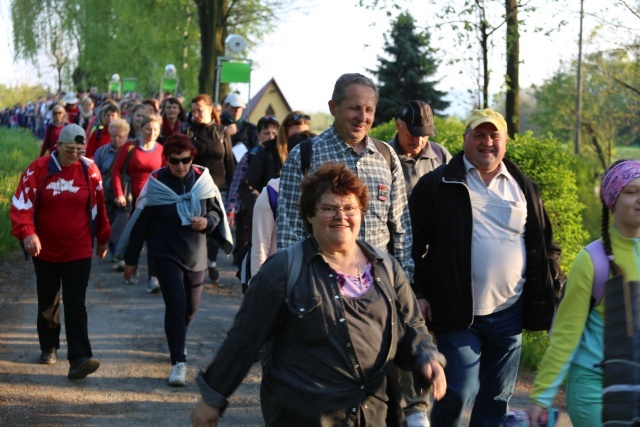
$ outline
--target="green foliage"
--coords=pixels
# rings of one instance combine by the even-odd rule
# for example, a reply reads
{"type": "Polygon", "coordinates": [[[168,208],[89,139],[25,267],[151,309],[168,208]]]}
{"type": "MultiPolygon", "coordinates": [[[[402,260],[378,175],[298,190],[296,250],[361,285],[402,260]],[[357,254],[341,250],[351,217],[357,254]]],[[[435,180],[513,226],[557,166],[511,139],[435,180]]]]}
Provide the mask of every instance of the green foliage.
{"type": "Polygon", "coordinates": [[[383,141],[387,142],[393,139],[396,133],[395,120],[391,120],[381,124],[371,129],[368,134],[372,137],[383,141]]]}
{"type": "Polygon", "coordinates": [[[11,235],[11,226],[9,212],[11,204],[11,200],[15,192],[22,174],[29,164],[38,156],[40,148],[40,144],[31,132],[21,129],[12,129],[0,128],[0,168],[3,172],[0,176],[0,257],[5,256],[10,250],[18,245],[18,241],[11,235]]]}
{"type": "MultiPolygon", "coordinates": [[[[640,81],[640,47],[623,51],[601,52],[589,55],[584,59],[581,140],[580,154],[587,156],[594,156],[598,159],[600,170],[604,169],[613,161],[616,146],[626,146],[632,144],[640,144],[640,89],[637,82],[640,81]]],[[[568,141],[574,141],[576,113],[575,101],[577,92],[576,75],[576,64],[572,63],[559,69],[552,77],[534,90],[538,106],[530,119],[544,132],[552,132],[558,138],[568,141]]]]}
{"type": "Polygon", "coordinates": [[[585,206],[578,201],[578,188],[576,183],[575,164],[575,159],[568,148],[550,135],[535,138],[530,131],[522,135],[517,135],[515,140],[509,142],[507,150],[507,157],[518,165],[524,173],[536,182],[540,188],[551,223],[553,227],[555,240],[561,245],[563,253],[562,267],[565,271],[569,270],[575,256],[587,240],[588,236],[582,225],[581,213],[585,206]]]}
{"type": "Polygon", "coordinates": [[[448,107],[449,103],[443,99],[447,94],[436,89],[438,81],[426,79],[436,74],[439,63],[435,56],[437,50],[430,44],[430,35],[426,30],[421,32],[417,30],[413,18],[408,12],[404,12],[393,22],[390,34],[385,36],[384,50],[388,58],[378,57],[379,64],[377,70],[370,70],[377,78],[379,82],[379,98],[376,113],[375,124],[383,123],[395,117],[404,103],[409,100],[418,99],[428,102],[434,111],[442,111],[448,107]]]}
{"type": "Polygon", "coordinates": [[[520,366],[529,369],[537,369],[537,368],[548,345],[548,336],[547,332],[543,331],[536,332],[524,331],[522,338],[522,350],[520,360],[520,366]]]}
{"type": "Polygon", "coordinates": [[[334,120],[333,116],[326,113],[319,112],[310,114],[311,120],[311,131],[317,134],[321,133],[330,127],[334,120]]]}
{"type": "MultiPolygon", "coordinates": [[[[284,0],[246,0],[239,2],[224,0],[193,1],[189,0],[160,1],[155,0],[11,0],[11,16],[14,30],[13,44],[16,57],[36,62],[39,54],[46,53],[53,64],[60,65],[64,83],[70,85],[72,79],[74,90],[86,90],[96,84],[100,91],[105,91],[113,73],[117,73],[122,77],[134,77],[138,79],[138,91],[145,96],[154,96],[159,88],[165,65],[172,63],[176,66],[180,89],[188,98],[198,93],[198,66],[201,62],[201,30],[199,24],[198,6],[202,4],[222,4],[221,9],[228,14],[218,20],[225,26],[224,34],[233,33],[245,36],[251,47],[272,29],[277,11],[281,10],[284,0]]],[[[208,28],[219,24],[213,22],[208,28]]]]}
{"type": "Polygon", "coordinates": [[[26,105],[28,101],[36,102],[41,98],[46,98],[48,91],[45,87],[39,85],[37,86],[32,86],[28,84],[22,84],[14,86],[4,85],[6,84],[0,84],[0,107],[11,107],[18,103],[26,105]]]}

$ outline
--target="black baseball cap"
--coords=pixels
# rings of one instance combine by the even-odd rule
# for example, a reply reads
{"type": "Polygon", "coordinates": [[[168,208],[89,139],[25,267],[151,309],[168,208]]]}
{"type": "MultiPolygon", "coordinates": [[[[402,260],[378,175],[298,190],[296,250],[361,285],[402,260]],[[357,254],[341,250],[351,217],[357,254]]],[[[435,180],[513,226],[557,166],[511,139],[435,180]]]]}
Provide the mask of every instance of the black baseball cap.
{"type": "Polygon", "coordinates": [[[406,123],[407,128],[412,136],[436,136],[436,130],[434,124],[432,110],[428,103],[418,100],[413,100],[405,103],[399,113],[398,118],[406,123]]]}

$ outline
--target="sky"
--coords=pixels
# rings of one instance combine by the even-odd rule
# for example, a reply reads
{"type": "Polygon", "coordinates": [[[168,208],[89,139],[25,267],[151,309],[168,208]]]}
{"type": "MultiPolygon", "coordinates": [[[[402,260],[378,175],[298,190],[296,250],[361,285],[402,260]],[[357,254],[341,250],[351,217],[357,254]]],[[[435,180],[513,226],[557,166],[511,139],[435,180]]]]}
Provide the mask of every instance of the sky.
{"type": "MultiPolygon", "coordinates": [[[[335,81],[342,73],[357,72],[373,77],[368,70],[377,68],[377,57],[383,55],[384,34],[390,31],[391,21],[384,10],[368,10],[356,6],[358,0],[298,0],[304,7],[283,14],[271,33],[265,36],[263,42],[245,56],[253,61],[252,85],[239,85],[235,88],[247,99],[273,77],[292,108],[310,112],[328,112],[327,103],[331,95],[335,81]]],[[[573,1],[576,9],[559,11],[551,7],[539,8],[525,27],[520,39],[520,87],[526,88],[552,76],[562,62],[577,59],[579,1],[573,1]],[[543,24],[547,26],[557,23],[562,18],[568,23],[559,31],[549,36],[534,32],[532,27],[543,24]]],[[[0,83],[9,84],[40,82],[54,86],[54,74],[46,71],[40,77],[29,64],[14,61],[11,45],[11,26],[8,10],[9,0],[0,0],[0,83]]],[[[471,109],[473,98],[466,92],[475,85],[470,68],[450,65],[443,62],[438,69],[439,89],[448,93],[451,106],[446,113],[463,116],[471,109]]],[[[504,45],[500,43],[504,33],[499,31],[498,44],[491,50],[490,65],[492,69],[490,91],[493,95],[503,89],[505,68],[504,45]]],[[[403,3],[414,17],[418,26],[433,23],[432,14],[441,8],[426,0],[407,1],[403,3]]],[[[452,53],[459,52],[453,41],[453,33],[444,31],[432,31],[432,46],[441,51],[443,57],[451,57],[452,53]]],[[[599,7],[597,0],[585,0],[585,26],[587,34],[597,24],[588,12],[599,7]]],[[[535,0],[539,4],[548,4],[547,0],[535,0]]],[[[503,11],[497,9],[494,19],[503,11]]]]}

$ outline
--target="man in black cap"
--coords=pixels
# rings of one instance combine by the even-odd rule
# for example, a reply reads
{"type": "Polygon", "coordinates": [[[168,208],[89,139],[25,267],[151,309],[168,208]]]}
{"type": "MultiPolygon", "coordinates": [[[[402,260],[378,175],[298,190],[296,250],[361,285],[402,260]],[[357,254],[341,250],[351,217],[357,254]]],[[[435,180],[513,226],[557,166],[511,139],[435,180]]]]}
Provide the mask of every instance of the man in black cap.
{"type": "Polygon", "coordinates": [[[431,107],[425,102],[418,100],[412,100],[404,104],[397,117],[396,122],[397,133],[393,140],[389,141],[390,145],[395,148],[401,163],[405,179],[407,193],[409,197],[414,186],[422,176],[444,163],[448,163],[452,156],[446,148],[439,144],[428,140],[436,134],[431,107]]]}
{"type": "MultiPolygon", "coordinates": [[[[412,100],[404,104],[396,120],[396,136],[389,143],[395,150],[400,160],[405,179],[406,188],[408,197],[421,176],[433,170],[440,165],[449,161],[452,157],[449,151],[441,145],[428,140],[430,136],[436,136],[432,110],[428,104],[419,100],[412,100]]],[[[406,425],[410,427],[425,427],[430,424],[427,417],[428,401],[428,394],[426,389],[419,393],[415,393],[413,372],[397,370],[393,375],[398,379],[398,386],[392,383],[389,391],[394,394],[393,399],[401,403],[406,420],[406,425]]]]}

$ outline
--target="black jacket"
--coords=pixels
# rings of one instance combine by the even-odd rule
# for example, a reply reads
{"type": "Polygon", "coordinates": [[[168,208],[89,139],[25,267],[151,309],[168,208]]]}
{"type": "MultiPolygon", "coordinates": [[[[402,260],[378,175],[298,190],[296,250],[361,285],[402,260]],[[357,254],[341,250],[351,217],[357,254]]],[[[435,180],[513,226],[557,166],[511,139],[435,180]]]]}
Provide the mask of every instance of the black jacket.
{"type": "MultiPolygon", "coordinates": [[[[245,120],[242,120],[236,123],[237,131],[231,138],[233,147],[240,142],[244,143],[248,150],[252,149],[259,146],[259,141],[257,137],[257,126],[245,120]]],[[[234,123],[227,113],[222,113],[221,118],[222,124],[226,126],[230,124],[234,123]]]]}
{"type": "Polygon", "coordinates": [[[231,139],[224,133],[224,126],[216,124],[214,121],[205,125],[192,122],[189,119],[185,124],[185,132],[191,139],[194,146],[198,152],[194,159],[194,164],[207,167],[214,182],[220,191],[227,191],[230,185],[235,169],[235,159],[232,150],[231,139]]]}
{"type": "Polygon", "coordinates": [[[252,216],[254,205],[263,188],[268,184],[269,180],[280,177],[283,166],[277,151],[277,142],[275,138],[274,140],[263,142],[263,147],[259,148],[256,153],[252,157],[246,174],[239,186],[239,194],[242,202],[252,216]]]}
{"type": "MultiPolygon", "coordinates": [[[[466,184],[466,172],[463,160],[463,152],[459,152],[447,165],[441,166],[421,178],[414,189],[409,202],[413,233],[412,255],[416,266],[413,287],[418,298],[425,298],[429,301],[433,319],[429,326],[436,331],[467,329],[473,322],[473,296],[471,278],[471,248],[473,221],[469,190],[466,184]]],[[[504,163],[524,193],[527,203],[527,215],[525,227],[526,268],[523,292],[523,314],[524,328],[531,330],[549,330],[555,309],[556,293],[563,283],[564,275],[560,268],[561,248],[554,242],[551,226],[536,184],[530,179],[513,163],[505,159],[504,163]]]]}
{"type": "Polygon", "coordinates": [[[303,258],[300,274],[291,292],[287,294],[288,259],[286,250],[279,252],[270,257],[253,278],[232,326],[211,364],[197,380],[206,403],[224,409],[230,395],[239,385],[254,362],[259,350],[268,340],[273,339],[272,361],[262,368],[261,403],[266,426],[384,426],[386,407],[385,377],[393,360],[401,368],[416,369],[428,360],[436,360],[444,366],[445,360],[434,345],[422,318],[406,277],[397,261],[379,257],[375,249],[361,241],[360,246],[372,265],[372,273],[388,307],[387,330],[374,327],[359,334],[388,334],[390,342],[382,349],[381,369],[366,373],[360,365],[356,353],[357,342],[345,319],[345,310],[334,272],[322,258],[315,238],[309,238],[302,243],[303,258]],[[388,268],[383,265],[389,261],[393,264],[388,268]]]}

